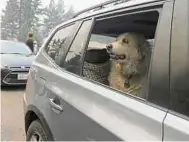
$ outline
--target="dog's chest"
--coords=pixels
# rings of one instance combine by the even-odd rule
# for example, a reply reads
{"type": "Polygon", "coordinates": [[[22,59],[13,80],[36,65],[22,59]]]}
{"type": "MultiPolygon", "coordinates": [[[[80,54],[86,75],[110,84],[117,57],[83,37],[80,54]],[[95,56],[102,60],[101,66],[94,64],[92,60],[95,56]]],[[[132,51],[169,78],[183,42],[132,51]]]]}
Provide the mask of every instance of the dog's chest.
{"type": "Polygon", "coordinates": [[[125,92],[133,95],[139,96],[141,89],[140,81],[140,77],[139,75],[135,76],[132,77],[127,80],[126,76],[123,73],[123,66],[122,66],[118,64],[114,63],[113,65],[112,63],[112,67],[109,77],[109,83],[111,87],[125,92]],[[129,83],[129,87],[126,87],[125,84],[128,81],[129,83]]]}

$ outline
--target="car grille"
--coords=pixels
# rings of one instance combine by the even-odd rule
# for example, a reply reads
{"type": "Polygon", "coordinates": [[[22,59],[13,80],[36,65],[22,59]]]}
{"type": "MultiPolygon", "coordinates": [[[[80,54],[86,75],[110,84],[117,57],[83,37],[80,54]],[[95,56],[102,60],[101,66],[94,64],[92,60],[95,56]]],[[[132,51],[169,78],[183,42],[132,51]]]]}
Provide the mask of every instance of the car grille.
{"type": "Polygon", "coordinates": [[[13,71],[29,71],[30,67],[23,67],[25,68],[17,67],[10,67],[10,70],[13,71]]]}
{"type": "Polygon", "coordinates": [[[10,71],[3,79],[3,82],[6,84],[11,84],[9,85],[14,84],[26,84],[26,81],[28,80],[18,80],[18,74],[23,73],[28,73],[29,71],[29,67],[23,69],[18,67],[12,67],[11,66],[10,71]]]}

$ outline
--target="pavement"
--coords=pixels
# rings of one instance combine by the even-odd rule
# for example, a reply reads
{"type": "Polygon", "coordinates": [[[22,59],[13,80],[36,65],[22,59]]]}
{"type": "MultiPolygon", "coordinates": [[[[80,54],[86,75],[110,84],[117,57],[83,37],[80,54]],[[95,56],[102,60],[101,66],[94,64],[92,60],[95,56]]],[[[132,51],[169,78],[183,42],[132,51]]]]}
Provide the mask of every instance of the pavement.
{"type": "Polygon", "coordinates": [[[18,86],[14,87],[2,87],[1,90],[1,141],[24,141],[25,139],[24,121],[23,104],[22,98],[25,91],[25,87],[23,86],[18,86]]]}

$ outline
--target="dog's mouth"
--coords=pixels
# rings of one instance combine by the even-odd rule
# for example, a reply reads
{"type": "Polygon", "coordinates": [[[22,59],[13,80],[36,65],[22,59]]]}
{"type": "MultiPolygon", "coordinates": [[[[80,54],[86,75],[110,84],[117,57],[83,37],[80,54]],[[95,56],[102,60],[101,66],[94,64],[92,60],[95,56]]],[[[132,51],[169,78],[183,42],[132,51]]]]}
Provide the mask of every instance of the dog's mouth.
{"type": "Polygon", "coordinates": [[[127,57],[123,54],[120,54],[120,55],[112,53],[110,53],[111,60],[112,59],[119,60],[123,60],[127,57]]]}

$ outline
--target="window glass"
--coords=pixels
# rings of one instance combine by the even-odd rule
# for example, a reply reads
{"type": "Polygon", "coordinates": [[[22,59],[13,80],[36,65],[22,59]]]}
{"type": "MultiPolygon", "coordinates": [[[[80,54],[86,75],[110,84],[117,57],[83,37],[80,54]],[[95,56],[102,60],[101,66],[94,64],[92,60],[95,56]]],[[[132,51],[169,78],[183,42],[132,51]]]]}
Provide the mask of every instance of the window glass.
{"type": "Polygon", "coordinates": [[[122,92],[126,94],[132,95],[146,99],[146,91],[148,71],[150,63],[151,58],[151,54],[153,49],[156,27],[158,22],[159,14],[158,12],[147,12],[143,13],[123,16],[106,19],[104,20],[96,21],[94,28],[93,28],[89,43],[88,48],[85,55],[84,63],[82,71],[82,75],[86,78],[100,83],[122,92]]]}
{"type": "Polygon", "coordinates": [[[82,54],[84,48],[88,35],[91,24],[91,21],[85,21],[82,25],[74,40],[66,57],[64,65],[64,68],[69,71],[73,73],[78,74],[80,73],[80,66],[81,60],[80,60],[82,56],[81,54],[82,54]]]}
{"type": "Polygon", "coordinates": [[[52,38],[48,45],[47,50],[48,55],[54,60],[56,59],[54,58],[56,58],[58,54],[60,49],[61,49],[62,52],[66,52],[64,47],[66,39],[70,36],[72,35],[74,27],[74,25],[72,25],[67,27],[66,27],[59,30],[58,30],[52,38]]]}

